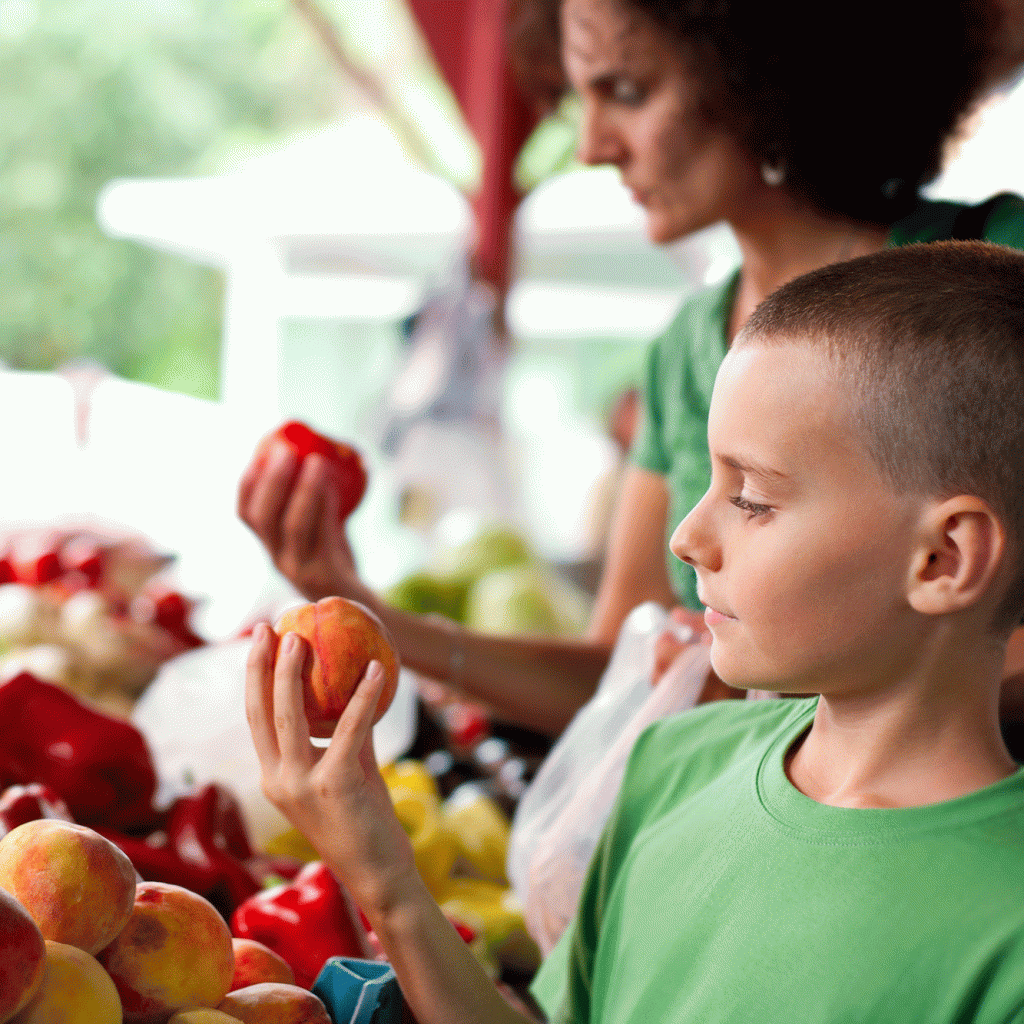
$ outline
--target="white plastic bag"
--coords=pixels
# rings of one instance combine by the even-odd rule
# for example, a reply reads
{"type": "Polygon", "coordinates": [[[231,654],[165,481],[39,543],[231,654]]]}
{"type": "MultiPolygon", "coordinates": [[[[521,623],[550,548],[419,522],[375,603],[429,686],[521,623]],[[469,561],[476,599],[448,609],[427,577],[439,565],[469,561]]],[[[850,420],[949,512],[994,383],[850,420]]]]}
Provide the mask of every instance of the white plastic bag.
{"type": "Polygon", "coordinates": [[[664,629],[678,629],[665,610],[652,602],[634,609],[624,622],[609,663],[595,695],[574,718],[554,747],[519,803],[513,822],[507,864],[508,876],[523,905],[528,930],[546,956],[574,914],[581,885],[595,847],[616,796],[630,750],[639,732],[654,720],[695,705],[708,675],[708,646],[694,645],[678,657],[656,686],[651,686],[655,644],[664,629]]]}

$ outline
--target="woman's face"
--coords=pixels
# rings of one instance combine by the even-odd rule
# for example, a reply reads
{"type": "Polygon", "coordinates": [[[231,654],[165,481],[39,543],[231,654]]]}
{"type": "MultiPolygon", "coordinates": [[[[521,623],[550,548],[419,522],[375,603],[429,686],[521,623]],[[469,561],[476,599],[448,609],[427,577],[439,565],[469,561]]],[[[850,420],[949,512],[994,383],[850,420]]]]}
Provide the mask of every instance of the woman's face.
{"type": "Polygon", "coordinates": [[[647,214],[648,235],[653,242],[666,243],[723,220],[736,222],[763,187],[757,167],[728,134],[707,124],[700,112],[697,93],[677,47],[658,27],[617,0],[563,0],[561,11],[563,57],[566,73],[582,104],[578,156],[586,164],[613,164],[619,168],[623,182],[647,214]]]}

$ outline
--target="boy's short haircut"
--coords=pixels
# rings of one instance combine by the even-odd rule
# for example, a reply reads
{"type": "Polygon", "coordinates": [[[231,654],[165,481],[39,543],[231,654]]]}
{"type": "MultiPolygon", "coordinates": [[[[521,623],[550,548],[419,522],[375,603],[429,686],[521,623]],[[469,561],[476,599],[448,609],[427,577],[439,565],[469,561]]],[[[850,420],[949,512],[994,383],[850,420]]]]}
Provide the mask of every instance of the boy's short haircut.
{"type": "Polygon", "coordinates": [[[992,625],[1001,634],[1020,622],[1024,605],[1024,252],[989,243],[964,241],[909,245],[821,268],[787,283],[761,303],[733,344],[825,344],[834,360],[843,385],[850,388],[857,423],[867,448],[882,474],[896,490],[944,497],[967,493],[984,499],[1007,528],[1015,568],[1011,582],[992,625]]]}

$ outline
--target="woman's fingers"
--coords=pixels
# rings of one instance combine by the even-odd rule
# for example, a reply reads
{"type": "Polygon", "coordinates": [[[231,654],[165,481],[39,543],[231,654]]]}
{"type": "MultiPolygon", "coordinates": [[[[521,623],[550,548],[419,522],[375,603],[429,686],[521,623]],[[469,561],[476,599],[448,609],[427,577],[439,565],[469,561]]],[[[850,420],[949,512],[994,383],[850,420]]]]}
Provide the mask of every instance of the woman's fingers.
{"type": "Polygon", "coordinates": [[[272,555],[276,555],[281,543],[281,524],[298,466],[296,457],[285,444],[272,444],[262,471],[254,474],[251,480],[246,477],[248,496],[244,506],[240,511],[241,517],[257,535],[272,555]]]}
{"type": "Polygon", "coordinates": [[[258,760],[265,776],[276,764],[279,756],[276,733],[273,720],[273,664],[277,638],[270,626],[264,622],[256,624],[252,636],[252,644],[246,661],[245,708],[248,722],[258,760]]]}
{"type": "Polygon", "coordinates": [[[303,460],[281,516],[281,533],[280,542],[282,556],[298,567],[317,555],[321,546],[321,531],[326,512],[329,470],[326,461],[319,455],[310,455],[303,460]]]}

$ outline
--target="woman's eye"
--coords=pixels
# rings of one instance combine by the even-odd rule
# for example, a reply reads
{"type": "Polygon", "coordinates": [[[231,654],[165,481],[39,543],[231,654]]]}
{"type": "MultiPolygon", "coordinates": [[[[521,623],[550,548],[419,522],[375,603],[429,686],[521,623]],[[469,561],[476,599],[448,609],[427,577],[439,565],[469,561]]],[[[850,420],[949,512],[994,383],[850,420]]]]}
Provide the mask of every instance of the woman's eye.
{"type": "Polygon", "coordinates": [[[628,105],[636,105],[643,101],[644,95],[643,91],[634,81],[627,79],[616,79],[613,83],[611,89],[612,99],[616,102],[628,105]]]}
{"type": "Polygon", "coordinates": [[[772,511],[772,507],[751,501],[741,495],[730,497],[730,501],[734,506],[747,514],[748,518],[756,518],[766,515],[772,511]]]}

